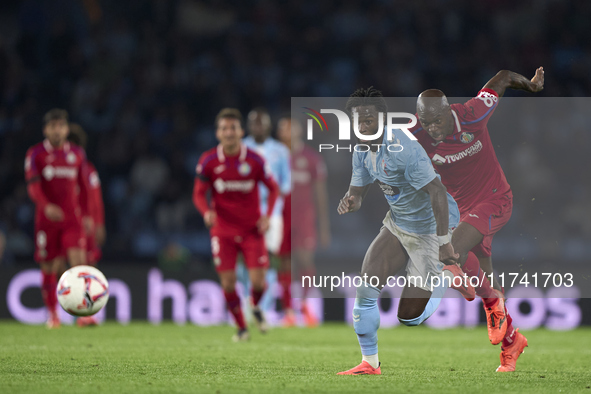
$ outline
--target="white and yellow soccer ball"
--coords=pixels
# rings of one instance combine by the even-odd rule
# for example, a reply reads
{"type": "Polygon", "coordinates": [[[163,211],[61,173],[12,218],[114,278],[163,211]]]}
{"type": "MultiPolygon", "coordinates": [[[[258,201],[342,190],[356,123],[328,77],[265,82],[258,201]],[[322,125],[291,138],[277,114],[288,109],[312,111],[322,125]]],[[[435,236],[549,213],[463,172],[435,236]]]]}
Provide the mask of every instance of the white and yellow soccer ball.
{"type": "Polygon", "coordinates": [[[108,301],[109,295],[108,283],[104,275],[97,268],[90,266],[83,265],[73,267],[66,271],[61,277],[58,283],[58,300],[62,308],[71,315],[78,316],[88,316],[93,315],[100,311],[108,301]]]}

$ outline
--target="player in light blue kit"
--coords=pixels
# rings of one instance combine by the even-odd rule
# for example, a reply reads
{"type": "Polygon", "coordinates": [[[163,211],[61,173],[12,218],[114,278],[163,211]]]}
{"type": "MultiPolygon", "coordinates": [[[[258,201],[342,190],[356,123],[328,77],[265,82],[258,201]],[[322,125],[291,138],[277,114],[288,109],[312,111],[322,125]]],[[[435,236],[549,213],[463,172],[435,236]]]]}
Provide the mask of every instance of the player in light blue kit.
{"type": "MultiPolygon", "coordinates": [[[[360,276],[376,277],[380,280],[377,288],[366,282],[357,291],[353,315],[354,326],[363,356],[362,363],[350,370],[338,373],[343,375],[381,374],[377,343],[377,332],[380,322],[378,298],[389,277],[406,268],[408,281],[402,293],[398,311],[398,319],[407,326],[415,326],[421,324],[436,310],[445,291],[455,276],[463,276],[463,272],[456,264],[459,255],[455,253],[451,244],[451,230],[459,223],[459,210],[454,200],[448,193],[435,172],[428,156],[419,143],[397,128],[392,135],[392,140],[388,140],[386,129],[380,147],[379,140],[358,142],[371,147],[371,151],[353,153],[353,166],[351,183],[348,191],[339,204],[338,213],[343,214],[359,210],[363,199],[372,183],[378,183],[391,207],[383,222],[383,226],[365,254],[360,276]],[[430,282],[433,277],[439,277],[439,282],[430,282]],[[441,280],[442,271],[447,276],[446,280],[441,280]],[[441,284],[432,288],[433,283],[441,284]],[[411,277],[419,278],[413,282],[411,277]]],[[[379,112],[384,117],[388,109],[380,91],[371,88],[358,90],[352,94],[345,107],[354,122],[354,114],[358,115],[359,133],[366,135],[375,135],[379,128],[379,112]]],[[[474,298],[474,289],[469,285],[459,290],[466,296],[474,298]]]]}
{"type": "MultiPolygon", "coordinates": [[[[270,137],[271,129],[271,120],[268,112],[263,108],[256,108],[249,112],[247,126],[249,134],[243,141],[245,145],[261,155],[265,160],[270,169],[272,174],[280,189],[281,197],[277,199],[270,221],[270,225],[269,229],[265,235],[265,240],[267,248],[272,254],[277,254],[281,244],[283,233],[283,218],[282,214],[283,206],[283,197],[290,193],[291,187],[290,154],[289,150],[280,142],[270,137]]],[[[266,212],[268,190],[261,184],[259,189],[261,204],[261,212],[266,212]]]]}

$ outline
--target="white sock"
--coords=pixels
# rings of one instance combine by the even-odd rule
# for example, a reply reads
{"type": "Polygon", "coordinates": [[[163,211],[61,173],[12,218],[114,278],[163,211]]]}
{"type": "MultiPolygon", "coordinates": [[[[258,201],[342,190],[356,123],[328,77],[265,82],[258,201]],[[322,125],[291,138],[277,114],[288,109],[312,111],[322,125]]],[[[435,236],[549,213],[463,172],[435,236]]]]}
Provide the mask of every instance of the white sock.
{"type": "Polygon", "coordinates": [[[377,352],[376,354],[372,355],[362,355],[362,361],[366,361],[367,362],[374,368],[378,368],[379,366],[379,360],[377,352]]]}

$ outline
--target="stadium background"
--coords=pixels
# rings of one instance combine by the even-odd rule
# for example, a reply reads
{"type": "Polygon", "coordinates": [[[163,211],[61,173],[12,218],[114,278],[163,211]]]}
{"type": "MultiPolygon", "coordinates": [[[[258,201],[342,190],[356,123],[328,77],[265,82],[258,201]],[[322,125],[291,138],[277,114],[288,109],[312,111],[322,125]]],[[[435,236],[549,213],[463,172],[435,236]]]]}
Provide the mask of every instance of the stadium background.
{"type": "MultiPolygon", "coordinates": [[[[541,64],[547,71],[543,97],[588,96],[590,89],[591,4],[585,1],[438,1],[321,1],[189,1],[29,0],[0,5],[0,242],[1,298],[7,294],[8,282],[16,273],[36,268],[32,261],[34,208],[26,193],[23,171],[25,149],[41,140],[42,114],[52,107],[64,107],[89,133],[88,157],[94,162],[102,179],[106,213],[107,239],[101,268],[145,290],[149,268],[155,266],[168,278],[183,280],[186,287],[193,280],[215,278],[210,262],[208,234],[191,202],[194,168],[200,154],[214,144],[213,118],[221,107],[236,106],[245,113],[255,106],[267,106],[274,118],[290,108],[290,97],[323,96],[348,96],[356,87],[374,85],[390,96],[414,96],[425,88],[438,87],[451,96],[473,95],[498,70],[509,69],[529,76],[541,64]]],[[[578,171],[591,137],[584,127],[580,129],[539,134],[527,128],[492,132],[497,154],[515,193],[515,206],[511,223],[495,239],[495,258],[510,260],[519,251],[519,262],[536,264],[543,258],[571,264],[587,264],[591,249],[590,174],[578,171]],[[538,237],[556,240],[555,244],[533,241],[538,237]],[[525,238],[516,222],[528,229],[525,238]]],[[[340,264],[347,256],[362,256],[374,232],[363,232],[351,243],[350,226],[339,220],[331,208],[333,239],[331,248],[318,254],[323,264],[340,264]]],[[[332,209],[347,186],[330,184],[329,195],[332,209]]],[[[587,299],[580,301],[585,323],[591,319],[591,309],[587,299]]],[[[2,302],[0,317],[9,317],[6,302],[2,302]]],[[[506,96],[523,96],[520,92],[508,91],[506,96]]],[[[164,316],[174,314],[166,303],[164,316]]]]}

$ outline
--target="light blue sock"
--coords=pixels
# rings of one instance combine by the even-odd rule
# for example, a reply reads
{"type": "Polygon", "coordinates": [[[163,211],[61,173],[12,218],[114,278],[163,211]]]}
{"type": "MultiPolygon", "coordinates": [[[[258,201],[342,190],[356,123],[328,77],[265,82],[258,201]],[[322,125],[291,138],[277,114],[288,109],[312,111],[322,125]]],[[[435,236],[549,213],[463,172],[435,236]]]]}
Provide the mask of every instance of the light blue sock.
{"type": "Polygon", "coordinates": [[[378,340],[377,331],[380,324],[380,315],[377,303],[380,293],[379,288],[365,284],[357,289],[353,315],[354,327],[361,349],[362,355],[373,355],[378,352],[378,348],[377,344],[378,340]]]}
{"type": "Polygon", "coordinates": [[[440,285],[434,288],[431,296],[424,310],[421,315],[413,319],[408,320],[399,318],[400,322],[407,326],[417,326],[426,320],[435,312],[439,305],[443,296],[449,285],[449,281],[442,280],[440,285]]]}

